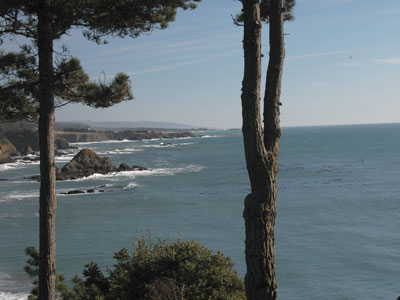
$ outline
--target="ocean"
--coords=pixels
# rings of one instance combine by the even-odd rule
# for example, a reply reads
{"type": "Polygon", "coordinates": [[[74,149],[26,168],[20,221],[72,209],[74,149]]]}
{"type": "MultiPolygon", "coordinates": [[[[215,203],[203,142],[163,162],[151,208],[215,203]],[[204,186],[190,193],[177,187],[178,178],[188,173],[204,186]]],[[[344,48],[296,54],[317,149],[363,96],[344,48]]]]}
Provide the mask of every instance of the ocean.
{"type": "MultiPolygon", "coordinates": [[[[275,254],[279,299],[343,300],[348,299],[394,300],[400,295],[400,124],[362,125],[283,128],[279,164],[275,254]]],[[[82,272],[85,264],[95,260],[104,271],[113,264],[113,252],[124,248],[130,249],[136,235],[151,232],[152,237],[195,240],[215,251],[219,249],[232,259],[240,276],[245,275],[243,201],[250,190],[244,158],[241,130],[199,132],[200,137],[161,141],[173,145],[161,146],[159,140],[137,141],[111,141],[100,143],[75,144],[79,149],[89,148],[101,155],[111,157],[115,166],[122,162],[147,167],[150,171],[136,171],[105,175],[94,175],[82,180],[57,182],[58,200],[56,224],[57,252],[57,272],[65,274],[68,279],[82,272]],[[96,189],[95,194],[61,195],[69,189],[96,189]]],[[[39,164],[19,162],[0,166],[0,185],[0,300],[25,300],[31,287],[29,279],[23,270],[27,258],[23,251],[28,245],[38,246],[38,182],[23,178],[39,173],[39,164]]],[[[57,166],[61,167],[69,161],[78,150],[71,150],[68,154],[57,158],[57,166]]]]}

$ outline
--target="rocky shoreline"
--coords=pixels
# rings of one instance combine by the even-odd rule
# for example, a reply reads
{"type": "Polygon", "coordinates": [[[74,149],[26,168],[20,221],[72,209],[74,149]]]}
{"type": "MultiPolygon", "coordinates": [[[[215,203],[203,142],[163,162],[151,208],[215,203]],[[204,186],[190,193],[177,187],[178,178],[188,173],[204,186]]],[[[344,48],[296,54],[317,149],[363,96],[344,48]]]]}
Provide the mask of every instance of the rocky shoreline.
{"type": "MultiPolygon", "coordinates": [[[[94,174],[106,174],[122,172],[133,171],[146,171],[150,169],[140,166],[134,165],[131,167],[125,163],[121,163],[117,168],[114,164],[113,166],[112,160],[108,157],[102,157],[90,149],[82,149],[76,154],[72,160],[62,167],[61,171],[57,170],[56,176],[56,180],[60,181],[65,180],[74,180],[90,176],[94,174]]],[[[27,179],[40,180],[40,175],[35,175],[33,176],[27,177],[27,179]]],[[[92,191],[88,191],[89,194],[92,191]]]]}
{"type": "Polygon", "coordinates": [[[139,166],[134,166],[130,167],[125,163],[121,163],[119,167],[114,166],[111,159],[108,157],[102,157],[97,154],[92,150],[88,149],[82,149],[73,159],[62,168],[60,172],[57,172],[57,180],[70,180],[77,179],[90,176],[94,174],[105,174],[117,172],[132,171],[144,171],[149,169],[139,166]]]}
{"type": "Polygon", "coordinates": [[[112,132],[68,132],[60,131],[56,132],[56,136],[70,143],[94,142],[98,142],[110,140],[135,140],[158,139],[169,139],[191,137],[197,136],[192,132],[189,131],[185,132],[164,132],[146,131],[142,130],[140,131],[124,130],[126,131],[112,132]]]}
{"type": "MultiPolygon", "coordinates": [[[[135,140],[158,139],[170,139],[192,137],[197,137],[194,133],[189,131],[179,132],[159,132],[143,130],[136,131],[132,130],[124,130],[126,131],[110,132],[103,132],[99,131],[89,132],[73,132],[57,131],[55,134],[55,147],[56,151],[71,149],[76,147],[71,146],[70,143],[101,142],[111,140],[135,140]]],[[[28,155],[34,154],[38,155],[39,150],[38,135],[38,131],[34,129],[24,129],[22,130],[16,130],[5,132],[3,136],[0,139],[0,164],[15,162],[15,157],[20,156],[25,156],[24,159],[29,160],[36,160],[28,155]]]]}

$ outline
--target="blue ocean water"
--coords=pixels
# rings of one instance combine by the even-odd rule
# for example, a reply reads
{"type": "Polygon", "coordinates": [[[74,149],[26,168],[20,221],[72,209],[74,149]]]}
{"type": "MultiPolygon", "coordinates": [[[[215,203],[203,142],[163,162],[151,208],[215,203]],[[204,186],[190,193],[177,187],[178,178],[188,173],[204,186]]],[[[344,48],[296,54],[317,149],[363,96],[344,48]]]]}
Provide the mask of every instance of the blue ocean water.
{"type": "MultiPolygon", "coordinates": [[[[276,264],[280,299],[396,299],[400,294],[400,240],[398,236],[400,231],[400,124],[364,125],[284,128],[281,143],[278,182],[278,212],[276,224],[276,264]]],[[[214,250],[220,249],[232,259],[240,276],[245,275],[244,248],[243,199],[250,190],[244,158],[242,136],[239,130],[202,132],[203,137],[162,141],[173,143],[170,147],[160,146],[160,141],[129,141],[83,144],[76,144],[80,148],[90,148],[102,155],[111,157],[115,165],[122,162],[149,167],[150,171],[94,176],[81,180],[56,183],[58,192],[74,189],[104,189],[104,193],[76,195],[58,195],[56,230],[57,240],[57,271],[70,278],[75,274],[80,274],[85,264],[94,260],[104,269],[113,265],[112,253],[124,247],[130,248],[137,231],[144,234],[150,229],[153,237],[175,238],[178,230],[181,238],[195,240],[214,250]]],[[[29,280],[23,271],[25,261],[24,248],[29,245],[38,246],[38,184],[23,177],[39,173],[37,164],[16,164],[0,165],[0,177],[9,179],[0,183],[0,299],[24,299],[30,288],[29,280]]],[[[74,156],[76,151],[57,159],[57,165],[61,167],[74,156]]]]}

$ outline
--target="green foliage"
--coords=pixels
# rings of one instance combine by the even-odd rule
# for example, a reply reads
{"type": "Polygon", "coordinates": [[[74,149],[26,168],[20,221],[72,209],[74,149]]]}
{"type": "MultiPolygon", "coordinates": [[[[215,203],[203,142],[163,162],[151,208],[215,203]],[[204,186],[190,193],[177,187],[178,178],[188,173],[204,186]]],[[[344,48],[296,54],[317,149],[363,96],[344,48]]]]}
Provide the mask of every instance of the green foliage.
{"type": "Polygon", "coordinates": [[[234,300],[245,299],[244,284],[242,279],[238,278],[237,273],[232,269],[233,265],[229,257],[225,257],[222,253],[213,254],[210,250],[193,241],[183,241],[179,240],[174,242],[169,240],[153,242],[149,237],[136,238],[136,242],[131,253],[127,250],[123,249],[113,255],[116,261],[112,269],[108,270],[108,277],[104,275],[96,264],[92,262],[84,267],[83,278],[73,277],[73,291],[67,289],[63,276],[57,275],[57,290],[62,300],[129,300],[133,299],[142,300],[170,299],[193,300],[234,300]]]}
{"type": "Polygon", "coordinates": [[[78,59],[73,57],[68,59],[63,59],[57,64],[55,72],[55,94],[58,101],[58,106],[65,104],[65,101],[70,102],[80,102],[93,107],[98,108],[100,107],[105,108],[121,102],[133,99],[130,83],[129,76],[123,73],[118,73],[113,80],[109,83],[102,81],[97,82],[89,81],[89,77],[84,71],[78,59]]]}
{"type": "MultiPolygon", "coordinates": [[[[283,11],[285,21],[293,21],[294,19],[293,10],[296,3],[295,0],[284,0],[284,13],[283,11]]],[[[261,17],[262,21],[269,23],[270,9],[271,0],[262,0],[261,3],[260,7],[261,17]]]]}
{"type": "MultiPolygon", "coordinates": [[[[26,262],[27,264],[24,269],[27,274],[32,278],[33,290],[32,288],[31,293],[28,297],[28,300],[38,300],[38,286],[39,264],[39,252],[34,246],[30,246],[25,249],[26,255],[30,258],[26,262]]],[[[63,275],[57,275],[56,280],[56,288],[60,295],[62,300],[78,300],[71,291],[69,291],[67,286],[65,283],[65,279],[63,275]]]]}
{"type": "MultiPolygon", "coordinates": [[[[32,40],[33,45],[37,46],[39,41],[38,30],[38,18],[46,10],[46,17],[52,25],[51,40],[57,40],[73,28],[84,28],[84,36],[99,43],[103,36],[136,37],[144,33],[149,33],[155,28],[165,29],[170,21],[174,21],[177,8],[188,9],[194,9],[200,0],[130,0],[120,1],[98,0],[53,0],[45,5],[42,1],[14,0],[1,0],[0,5],[0,45],[4,38],[20,35],[32,40]]],[[[38,119],[38,96],[39,92],[37,57],[39,53],[34,53],[34,47],[25,47],[21,53],[0,53],[0,117],[0,121],[34,120],[38,119]]],[[[131,91],[129,78],[126,74],[120,73],[109,83],[103,81],[91,82],[76,58],[64,59],[55,66],[54,74],[55,78],[54,93],[59,106],[69,102],[80,102],[93,107],[108,107],[122,101],[133,99],[131,91]]]]}
{"type": "Polygon", "coordinates": [[[14,121],[23,119],[30,120],[35,120],[38,116],[37,114],[38,104],[33,100],[37,95],[36,83],[37,77],[35,73],[36,65],[36,61],[34,57],[28,55],[24,52],[17,53],[13,52],[7,53],[0,51],[0,106],[0,121],[14,121]]]}
{"type": "MultiPolygon", "coordinates": [[[[188,9],[194,9],[200,0],[130,0],[120,1],[98,0],[53,0],[50,5],[49,12],[53,26],[53,40],[58,39],[72,28],[85,28],[84,36],[97,42],[101,42],[101,37],[108,35],[121,37],[125,36],[136,37],[141,34],[150,32],[155,28],[159,28],[163,29],[167,27],[169,22],[174,21],[177,8],[188,9]]],[[[36,31],[38,20],[38,16],[42,7],[40,1],[16,0],[2,0],[0,3],[0,37],[10,35],[22,35],[29,38],[36,38],[36,31]]]]}
{"type": "Polygon", "coordinates": [[[81,22],[85,23],[88,30],[84,32],[84,36],[99,43],[102,36],[109,35],[122,37],[125,36],[136,37],[142,34],[149,33],[155,28],[163,29],[167,28],[168,23],[175,20],[176,12],[177,8],[188,9],[192,9],[196,8],[196,3],[202,0],[136,0],[118,1],[98,0],[92,2],[90,11],[82,17],[81,22]]]}
{"type": "MultiPolygon", "coordinates": [[[[0,121],[15,121],[24,119],[32,121],[38,119],[39,95],[39,77],[37,72],[38,68],[35,57],[31,52],[33,50],[25,46],[21,52],[17,52],[4,53],[0,51],[0,97],[2,100],[0,103],[0,121]]],[[[121,102],[133,99],[129,77],[123,73],[118,73],[110,83],[103,81],[94,82],[89,80],[89,76],[84,71],[78,59],[73,57],[68,58],[64,57],[56,63],[54,73],[55,82],[54,87],[54,92],[57,103],[57,107],[63,106],[67,103],[75,103],[79,102],[96,108],[100,107],[105,108],[121,102]]]]}
{"type": "Polygon", "coordinates": [[[111,285],[110,290],[113,297],[109,299],[144,299],[151,289],[149,288],[157,278],[171,278],[183,287],[185,299],[193,300],[218,299],[223,300],[232,299],[244,299],[244,293],[243,282],[237,276],[236,272],[232,270],[232,264],[229,258],[220,253],[214,254],[206,248],[193,241],[180,241],[174,242],[166,241],[155,243],[143,237],[137,240],[131,256],[125,248],[113,255],[117,262],[110,274],[109,280],[111,285]]]}
{"type": "Polygon", "coordinates": [[[31,295],[29,295],[28,300],[33,300],[37,299],[38,291],[38,286],[39,264],[39,252],[35,247],[31,246],[30,246],[25,249],[25,251],[26,255],[30,257],[29,258],[26,262],[27,264],[24,269],[26,273],[31,277],[29,278],[33,278],[32,283],[34,287],[31,291],[31,295]]]}
{"type": "MultiPolygon", "coordinates": [[[[284,0],[284,20],[287,21],[293,21],[294,19],[293,10],[296,3],[296,0],[284,0]]],[[[263,22],[269,23],[270,12],[270,8],[271,0],[260,0],[260,8],[261,18],[263,22]]],[[[238,25],[241,25],[243,22],[243,11],[234,18],[234,22],[238,25]]],[[[238,0],[241,1],[243,0],[238,0]]]]}

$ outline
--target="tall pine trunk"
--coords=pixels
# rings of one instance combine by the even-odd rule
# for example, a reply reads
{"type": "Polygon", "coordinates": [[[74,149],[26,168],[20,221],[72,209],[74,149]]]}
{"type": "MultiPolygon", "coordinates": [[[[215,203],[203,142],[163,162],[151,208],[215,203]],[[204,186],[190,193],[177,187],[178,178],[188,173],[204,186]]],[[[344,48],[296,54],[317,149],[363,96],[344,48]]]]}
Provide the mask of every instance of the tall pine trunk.
{"type": "MultiPolygon", "coordinates": [[[[273,172],[276,176],[278,169],[277,165],[279,152],[279,142],[281,133],[280,128],[280,105],[281,83],[285,53],[284,42],[284,16],[283,14],[284,0],[272,0],[271,2],[269,32],[269,38],[270,50],[265,92],[264,101],[264,143],[267,151],[272,155],[273,172]]],[[[274,189],[275,187],[275,180],[274,182],[274,189]]]]}
{"type": "Polygon", "coordinates": [[[56,295],[55,287],[56,279],[56,251],[55,228],[56,206],[56,170],[54,156],[54,124],[55,120],[54,107],[54,85],[53,62],[53,40],[52,23],[50,11],[50,0],[40,0],[40,12],[38,18],[38,41],[39,63],[40,105],[39,133],[40,155],[40,171],[41,175],[40,190],[40,253],[39,276],[39,300],[56,300],[56,295]]]}
{"type": "Polygon", "coordinates": [[[259,0],[243,0],[244,20],[244,38],[243,42],[245,59],[245,67],[242,92],[243,135],[244,139],[246,162],[251,185],[251,193],[245,198],[245,207],[243,215],[245,220],[246,236],[245,248],[247,271],[245,278],[247,300],[272,300],[277,299],[277,288],[275,272],[274,245],[274,231],[276,211],[276,178],[280,131],[279,119],[280,87],[284,53],[283,52],[283,19],[282,14],[283,0],[271,0],[270,33],[270,57],[267,74],[266,95],[264,101],[264,135],[262,131],[260,113],[261,54],[261,25],[259,0]]]}

